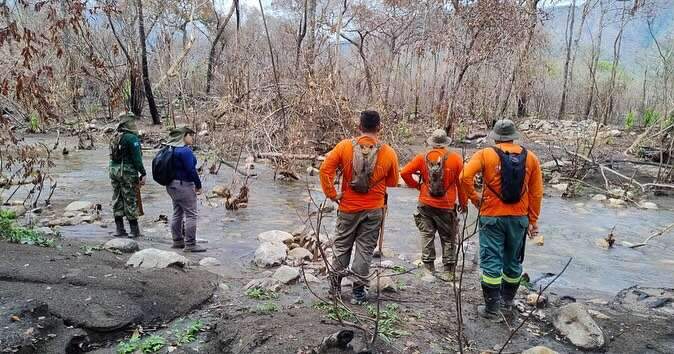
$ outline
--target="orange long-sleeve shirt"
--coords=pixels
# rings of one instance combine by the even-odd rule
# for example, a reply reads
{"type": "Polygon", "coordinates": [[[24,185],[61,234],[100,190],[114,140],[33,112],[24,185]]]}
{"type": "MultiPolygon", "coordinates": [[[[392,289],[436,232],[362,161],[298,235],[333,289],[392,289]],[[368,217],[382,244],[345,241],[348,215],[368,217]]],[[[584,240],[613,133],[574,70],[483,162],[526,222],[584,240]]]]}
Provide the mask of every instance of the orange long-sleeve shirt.
{"type": "MultiPolygon", "coordinates": [[[[530,224],[536,224],[540,213],[543,194],[543,180],[539,160],[533,152],[527,151],[526,170],[523,195],[519,202],[514,204],[505,204],[500,199],[491,189],[499,193],[501,189],[500,164],[500,159],[497,153],[491,148],[485,148],[475,153],[463,170],[460,178],[462,188],[474,205],[480,205],[480,212],[481,216],[528,216],[530,224]],[[476,174],[482,172],[484,185],[482,200],[480,204],[480,196],[476,191],[474,185],[474,178],[476,174]],[[492,187],[487,189],[486,185],[492,187]]],[[[514,153],[521,153],[521,146],[510,143],[496,144],[503,151],[514,153]]]]}
{"type": "Polygon", "coordinates": [[[409,188],[415,188],[420,190],[419,201],[422,204],[441,209],[453,209],[456,203],[457,195],[461,206],[465,208],[467,204],[467,196],[460,187],[460,182],[459,177],[463,167],[463,161],[460,155],[443,148],[437,148],[418,155],[401,169],[401,176],[409,188]],[[434,197],[430,195],[429,184],[430,179],[426,161],[426,155],[430,160],[435,160],[447,153],[447,159],[444,165],[444,185],[447,191],[445,195],[441,197],[434,197]],[[413,175],[418,173],[421,175],[424,182],[420,183],[413,178],[413,175]]]}
{"type": "MultiPolygon", "coordinates": [[[[329,152],[320,168],[320,176],[321,186],[325,195],[329,198],[334,198],[337,194],[334,184],[337,169],[342,170],[342,181],[341,186],[342,196],[339,206],[340,211],[352,213],[368,210],[383,208],[386,191],[386,187],[396,187],[399,179],[398,159],[394,149],[383,143],[378,151],[370,186],[368,193],[358,193],[352,190],[350,186],[352,171],[353,150],[352,139],[345,139],[336,145],[333,150],[329,152]]],[[[374,138],[367,136],[361,136],[356,139],[358,143],[369,144],[376,144],[377,142],[374,138]]]]}

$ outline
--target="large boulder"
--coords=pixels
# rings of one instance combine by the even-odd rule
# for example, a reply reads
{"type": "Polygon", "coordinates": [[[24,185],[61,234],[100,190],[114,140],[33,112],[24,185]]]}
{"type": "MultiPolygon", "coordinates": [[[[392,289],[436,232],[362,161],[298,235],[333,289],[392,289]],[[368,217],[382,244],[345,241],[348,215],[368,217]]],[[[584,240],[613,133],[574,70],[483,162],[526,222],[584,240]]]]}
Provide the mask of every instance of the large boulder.
{"type": "Polygon", "coordinates": [[[526,350],[521,353],[524,354],[557,354],[559,353],[555,351],[544,346],[537,346],[526,350]]]}
{"type": "Polygon", "coordinates": [[[263,242],[257,249],[255,252],[255,264],[260,267],[273,267],[282,264],[285,260],[287,256],[288,247],[284,244],[280,242],[263,242]]]}
{"type": "Polygon", "coordinates": [[[378,287],[380,292],[394,292],[392,293],[398,292],[398,287],[391,277],[380,277],[378,283],[376,278],[371,280],[370,283],[371,287],[375,288],[376,289],[378,284],[378,287]]]}
{"type": "Polygon", "coordinates": [[[578,347],[587,350],[594,350],[602,348],[605,344],[605,340],[603,332],[593,319],[584,305],[579,303],[571,303],[560,308],[553,321],[555,328],[573,344],[578,347]]]}
{"type": "Polygon", "coordinates": [[[189,260],[185,257],[174,252],[160,250],[152,248],[148,248],[135,253],[130,257],[126,264],[128,266],[144,268],[166,268],[170,266],[176,266],[183,267],[189,264],[189,260]]]}
{"type": "Polygon", "coordinates": [[[105,243],[103,246],[106,249],[119,251],[125,253],[132,253],[138,251],[139,247],[138,243],[134,240],[126,238],[115,238],[105,243]]]}
{"type": "Polygon", "coordinates": [[[268,231],[261,233],[257,236],[258,241],[263,243],[264,242],[278,242],[283,243],[289,241],[293,239],[293,235],[287,232],[276,230],[271,230],[273,231],[268,231]]]}
{"type": "Polygon", "coordinates": [[[295,260],[304,260],[311,261],[313,257],[313,254],[308,250],[304,248],[300,247],[296,248],[292,248],[288,253],[288,259],[295,260]]]}
{"type": "Polygon", "coordinates": [[[66,213],[67,212],[73,212],[86,211],[90,210],[94,208],[94,204],[92,202],[84,201],[76,201],[71,203],[65,208],[66,213]]]}
{"type": "Polygon", "coordinates": [[[275,279],[284,284],[289,284],[295,281],[299,278],[300,274],[299,269],[295,268],[284,265],[279,267],[272,276],[273,279],[275,279]]]}

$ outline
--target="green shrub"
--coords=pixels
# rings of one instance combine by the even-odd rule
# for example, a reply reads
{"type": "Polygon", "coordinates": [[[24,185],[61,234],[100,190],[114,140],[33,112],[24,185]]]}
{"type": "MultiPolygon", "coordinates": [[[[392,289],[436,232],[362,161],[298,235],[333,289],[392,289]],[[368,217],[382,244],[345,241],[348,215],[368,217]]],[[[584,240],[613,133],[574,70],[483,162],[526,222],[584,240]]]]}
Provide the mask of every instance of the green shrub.
{"type": "Polygon", "coordinates": [[[153,335],[141,340],[140,336],[136,333],[127,341],[123,341],[119,343],[116,350],[118,354],[131,354],[135,353],[139,351],[143,353],[153,353],[157,352],[163,348],[166,344],[166,340],[162,336],[153,335]]]}
{"type": "Polygon", "coordinates": [[[248,289],[245,294],[250,298],[252,299],[259,300],[274,300],[279,298],[279,295],[273,291],[257,287],[253,287],[248,289]]]}
{"type": "Polygon", "coordinates": [[[625,129],[631,129],[634,127],[635,121],[635,117],[634,113],[630,111],[627,115],[625,121],[625,129]]]}
{"type": "Polygon", "coordinates": [[[654,124],[660,118],[658,113],[651,109],[649,109],[645,111],[643,115],[642,120],[644,127],[648,127],[654,124]]]}
{"type": "MultiPolygon", "coordinates": [[[[387,304],[384,309],[380,309],[378,320],[379,324],[378,328],[379,336],[386,341],[390,342],[393,338],[397,338],[404,335],[409,335],[409,333],[398,328],[401,322],[398,313],[400,307],[396,304],[387,304]]],[[[373,318],[377,318],[377,308],[373,305],[367,305],[366,308],[369,316],[373,318]]]]}
{"type": "Polygon", "coordinates": [[[274,313],[279,311],[279,307],[276,303],[267,302],[262,304],[261,304],[256,307],[255,312],[265,314],[269,314],[274,313]]]}
{"type": "Polygon", "coordinates": [[[177,335],[177,342],[180,344],[188,343],[192,342],[196,339],[198,334],[201,330],[204,324],[198,320],[193,322],[185,329],[177,335]]]}
{"type": "Polygon", "coordinates": [[[34,245],[44,247],[54,247],[56,239],[46,237],[40,233],[38,231],[17,225],[15,221],[16,216],[13,211],[5,211],[0,212],[0,238],[8,241],[14,243],[34,245]]]}

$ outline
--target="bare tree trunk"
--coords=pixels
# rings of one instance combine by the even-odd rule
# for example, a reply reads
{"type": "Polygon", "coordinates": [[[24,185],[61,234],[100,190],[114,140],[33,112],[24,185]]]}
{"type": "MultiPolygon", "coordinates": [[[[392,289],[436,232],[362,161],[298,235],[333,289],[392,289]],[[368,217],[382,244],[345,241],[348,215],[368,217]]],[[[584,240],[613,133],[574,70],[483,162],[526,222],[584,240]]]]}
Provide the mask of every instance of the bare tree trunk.
{"type": "Polygon", "coordinates": [[[505,91],[505,95],[498,115],[503,116],[507,110],[512,90],[516,77],[519,73],[523,64],[528,58],[538,19],[538,12],[537,6],[540,0],[527,0],[527,12],[529,12],[529,25],[527,33],[527,38],[511,74],[510,78],[507,83],[505,91]]]}
{"type": "Polygon", "coordinates": [[[613,59],[611,71],[611,78],[609,83],[607,100],[602,114],[603,118],[602,119],[603,124],[606,125],[610,116],[613,114],[614,99],[617,71],[620,60],[621,48],[623,35],[626,21],[625,20],[626,10],[624,4],[621,17],[620,27],[613,46],[613,59]]]}
{"type": "Polygon", "coordinates": [[[305,15],[305,30],[308,34],[307,43],[306,61],[310,74],[314,75],[313,74],[313,70],[315,61],[316,35],[316,14],[317,0],[305,0],[305,5],[307,13],[305,15]],[[308,29],[306,28],[308,24],[308,29]]]}
{"type": "Polygon", "coordinates": [[[302,44],[307,32],[307,4],[308,0],[304,0],[304,13],[303,17],[300,21],[296,43],[295,71],[299,70],[300,56],[302,44]]]}
{"type": "MultiPolygon", "coordinates": [[[[131,55],[119,36],[116,30],[109,12],[106,11],[106,16],[114,37],[125,56],[128,68],[128,78],[129,82],[127,102],[125,102],[126,108],[139,118],[142,114],[144,103],[144,95],[142,87],[142,79],[135,59],[131,55]]],[[[126,90],[125,86],[122,90],[126,90]]]]}
{"type": "Polygon", "coordinates": [[[139,36],[141,48],[141,58],[142,68],[143,84],[151,115],[153,124],[161,124],[161,121],[155,101],[149,76],[149,71],[147,59],[146,37],[144,25],[143,12],[142,0],[137,0],[139,27],[139,36]]]}
{"type": "Polygon", "coordinates": [[[575,21],[575,16],[576,0],[573,0],[571,6],[570,4],[569,13],[567,17],[567,23],[565,39],[566,45],[566,52],[564,68],[563,80],[563,84],[560,104],[557,119],[562,119],[565,113],[565,108],[567,92],[569,80],[569,72],[571,56],[571,51],[573,39],[573,33],[575,21]]]}
{"type": "Polygon", "coordinates": [[[592,108],[595,103],[595,95],[598,95],[598,92],[596,80],[596,76],[599,60],[601,53],[602,40],[605,20],[606,11],[604,5],[604,0],[600,0],[601,15],[599,21],[599,27],[596,42],[593,41],[590,64],[589,66],[590,82],[590,86],[587,100],[585,105],[584,116],[585,120],[589,119],[592,111],[592,108]]]}
{"type": "Polygon", "coordinates": [[[209,53],[207,70],[206,81],[206,93],[209,94],[211,90],[212,80],[216,57],[216,51],[217,46],[221,39],[225,29],[233,14],[236,8],[237,8],[238,0],[234,0],[230,9],[222,23],[218,29],[215,37],[211,45],[209,53]]]}

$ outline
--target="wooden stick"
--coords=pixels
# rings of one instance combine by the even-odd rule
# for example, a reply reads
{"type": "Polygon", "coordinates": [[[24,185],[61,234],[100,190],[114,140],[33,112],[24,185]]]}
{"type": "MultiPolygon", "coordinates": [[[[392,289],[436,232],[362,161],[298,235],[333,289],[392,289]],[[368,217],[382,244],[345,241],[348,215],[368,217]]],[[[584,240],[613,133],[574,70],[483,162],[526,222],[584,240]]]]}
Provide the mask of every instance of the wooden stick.
{"type": "Polygon", "coordinates": [[[645,239],[642,243],[629,246],[631,248],[638,248],[647,245],[650,240],[654,238],[662,235],[666,232],[672,230],[674,227],[674,222],[663,229],[652,234],[645,239]]]}

